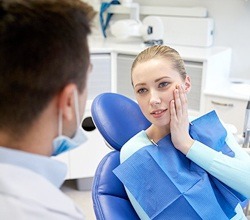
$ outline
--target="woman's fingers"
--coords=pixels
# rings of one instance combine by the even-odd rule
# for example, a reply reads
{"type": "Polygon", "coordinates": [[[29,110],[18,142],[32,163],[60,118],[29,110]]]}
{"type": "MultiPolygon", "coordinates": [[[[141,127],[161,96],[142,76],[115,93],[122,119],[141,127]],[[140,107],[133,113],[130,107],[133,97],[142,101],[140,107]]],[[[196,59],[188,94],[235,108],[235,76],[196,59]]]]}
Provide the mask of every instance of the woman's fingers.
{"type": "Polygon", "coordinates": [[[174,99],[170,102],[170,108],[171,118],[170,123],[171,139],[176,149],[180,150],[182,153],[187,154],[188,151],[193,143],[193,141],[189,134],[188,129],[189,131],[189,125],[187,109],[188,110],[186,93],[183,87],[179,85],[177,85],[173,92],[174,99]]]}
{"type": "Polygon", "coordinates": [[[174,94],[174,100],[172,100],[170,104],[171,112],[171,118],[177,120],[181,120],[182,116],[187,117],[188,106],[187,105],[187,99],[186,94],[183,87],[179,85],[177,85],[173,92],[174,94]]]}
{"type": "Polygon", "coordinates": [[[175,100],[171,100],[170,105],[170,111],[171,121],[176,120],[176,118],[177,120],[176,115],[175,100]]]}
{"type": "Polygon", "coordinates": [[[179,96],[181,101],[182,109],[182,114],[186,115],[187,113],[188,107],[187,102],[187,98],[185,90],[184,90],[183,86],[178,86],[179,88],[180,94],[179,96]]]}
{"type": "Polygon", "coordinates": [[[179,117],[181,117],[182,113],[182,105],[180,97],[180,91],[178,87],[179,87],[178,85],[174,91],[174,94],[175,106],[177,119],[179,117]]]}

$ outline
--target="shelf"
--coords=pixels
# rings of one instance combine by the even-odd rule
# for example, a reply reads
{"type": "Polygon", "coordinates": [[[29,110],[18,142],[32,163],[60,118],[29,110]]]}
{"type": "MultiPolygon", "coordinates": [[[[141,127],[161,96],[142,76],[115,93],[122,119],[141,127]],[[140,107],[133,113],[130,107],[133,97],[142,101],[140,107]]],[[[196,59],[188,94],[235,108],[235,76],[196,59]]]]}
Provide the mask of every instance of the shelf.
{"type": "MultiPolygon", "coordinates": [[[[168,16],[187,17],[198,17],[202,18],[207,17],[208,13],[207,9],[203,7],[171,7],[151,6],[141,6],[139,7],[140,13],[140,15],[147,15],[164,16],[168,16]]],[[[131,12],[131,8],[127,6],[119,5],[111,5],[109,9],[107,11],[108,13],[121,14],[128,14],[131,12]]],[[[100,5],[96,5],[95,8],[96,11],[99,11],[100,7],[100,5]]]]}

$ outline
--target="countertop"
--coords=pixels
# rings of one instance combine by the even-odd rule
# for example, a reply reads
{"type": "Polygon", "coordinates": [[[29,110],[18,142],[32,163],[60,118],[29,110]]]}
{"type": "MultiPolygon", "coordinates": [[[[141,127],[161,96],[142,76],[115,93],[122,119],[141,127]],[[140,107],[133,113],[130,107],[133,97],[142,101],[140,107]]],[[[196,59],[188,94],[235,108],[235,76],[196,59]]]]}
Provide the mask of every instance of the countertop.
{"type": "MultiPolygon", "coordinates": [[[[98,37],[89,37],[90,52],[93,53],[109,53],[114,52],[124,54],[132,55],[136,55],[143,50],[147,48],[147,46],[140,39],[122,40],[110,37],[106,39],[102,37],[96,36],[98,37]]],[[[172,47],[178,51],[181,56],[184,60],[187,59],[190,61],[196,61],[196,62],[208,60],[211,57],[221,52],[226,51],[231,51],[231,49],[227,47],[210,47],[206,48],[200,47],[192,47],[184,46],[170,45],[168,46],[172,47]]]]}
{"type": "Polygon", "coordinates": [[[204,91],[205,96],[206,95],[210,95],[223,97],[228,98],[243,100],[247,101],[250,100],[250,83],[247,81],[242,80],[240,81],[234,81],[234,79],[232,79],[228,78],[230,79],[225,79],[219,82],[217,82],[211,85],[207,85],[204,91]]]}

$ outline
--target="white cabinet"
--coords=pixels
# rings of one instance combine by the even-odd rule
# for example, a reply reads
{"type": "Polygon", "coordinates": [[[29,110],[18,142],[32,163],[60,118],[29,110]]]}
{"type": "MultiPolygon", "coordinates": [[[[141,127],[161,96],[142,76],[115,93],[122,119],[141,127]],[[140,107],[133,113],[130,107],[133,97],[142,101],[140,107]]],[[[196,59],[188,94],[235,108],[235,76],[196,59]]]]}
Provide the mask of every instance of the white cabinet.
{"type": "Polygon", "coordinates": [[[111,57],[110,53],[101,53],[99,54],[91,54],[91,62],[93,66],[92,72],[90,74],[88,81],[88,100],[92,100],[99,94],[105,92],[110,92],[111,90],[111,57]]]}
{"type": "Polygon", "coordinates": [[[133,62],[135,58],[135,55],[118,54],[117,59],[117,93],[119,93],[131,98],[132,99],[134,99],[134,93],[133,88],[131,82],[131,67],[133,62]]]}
{"type": "Polygon", "coordinates": [[[200,106],[201,106],[202,94],[202,84],[203,70],[204,66],[202,62],[197,62],[185,61],[185,66],[187,74],[190,76],[192,86],[190,91],[187,96],[188,98],[188,106],[191,111],[199,112],[201,111],[200,106]]]}
{"type": "Polygon", "coordinates": [[[207,95],[205,105],[206,111],[216,110],[216,111],[218,115],[224,122],[232,124],[237,127],[237,131],[238,135],[243,133],[243,129],[245,116],[245,112],[247,104],[247,100],[242,100],[217,96],[209,95],[207,95]]]}

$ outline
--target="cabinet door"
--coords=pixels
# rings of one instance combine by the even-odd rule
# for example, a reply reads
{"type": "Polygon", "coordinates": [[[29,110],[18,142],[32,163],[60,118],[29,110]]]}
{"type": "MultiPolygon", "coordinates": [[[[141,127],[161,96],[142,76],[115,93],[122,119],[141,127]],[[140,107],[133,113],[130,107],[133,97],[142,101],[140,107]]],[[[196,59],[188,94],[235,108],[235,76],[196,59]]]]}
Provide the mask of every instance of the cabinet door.
{"type": "Polygon", "coordinates": [[[133,88],[131,82],[131,67],[133,62],[135,58],[135,56],[129,55],[118,54],[117,59],[117,92],[126,96],[132,99],[134,99],[135,98],[133,88]]]}
{"type": "Polygon", "coordinates": [[[185,66],[187,74],[190,76],[191,84],[191,90],[187,95],[188,100],[188,104],[189,110],[195,111],[196,112],[200,112],[201,108],[200,110],[202,91],[202,75],[203,67],[202,63],[198,62],[193,62],[185,61],[185,66]]]}
{"type": "Polygon", "coordinates": [[[208,111],[215,110],[220,118],[226,123],[232,124],[237,127],[238,134],[242,134],[243,130],[245,114],[246,107],[247,105],[247,101],[234,99],[227,98],[207,95],[205,98],[205,105],[206,111],[208,111]]]}
{"type": "Polygon", "coordinates": [[[101,93],[106,92],[110,92],[111,90],[111,59],[110,54],[91,54],[91,62],[93,66],[92,72],[90,73],[88,81],[88,99],[92,101],[95,97],[101,93]]]}

